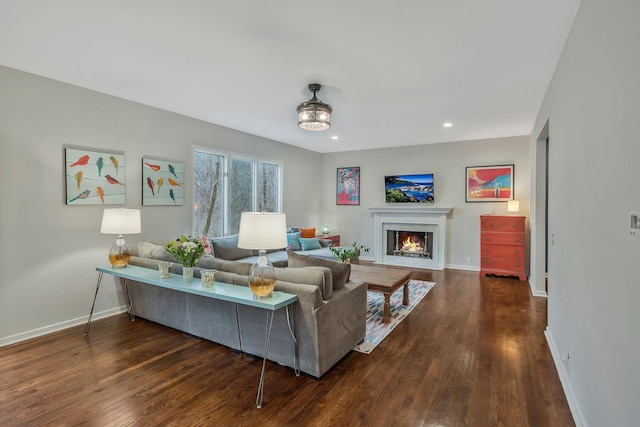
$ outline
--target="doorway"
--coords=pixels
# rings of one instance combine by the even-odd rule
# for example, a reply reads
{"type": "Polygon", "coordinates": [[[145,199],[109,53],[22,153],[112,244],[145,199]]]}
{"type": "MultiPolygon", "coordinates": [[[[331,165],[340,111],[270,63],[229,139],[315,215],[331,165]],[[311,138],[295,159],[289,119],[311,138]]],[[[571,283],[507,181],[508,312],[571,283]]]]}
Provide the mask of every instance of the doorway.
{"type": "Polygon", "coordinates": [[[534,208],[531,214],[534,226],[532,230],[532,262],[531,269],[535,282],[533,283],[534,293],[539,296],[548,296],[549,289],[548,270],[549,264],[548,260],[549,256],[549,187],[551,178],[549,169],[550,159],[550,150],[549,123],[547,121],[536,141],[535,154],[534,175],[535,190],[533,193],[534,208]]]}

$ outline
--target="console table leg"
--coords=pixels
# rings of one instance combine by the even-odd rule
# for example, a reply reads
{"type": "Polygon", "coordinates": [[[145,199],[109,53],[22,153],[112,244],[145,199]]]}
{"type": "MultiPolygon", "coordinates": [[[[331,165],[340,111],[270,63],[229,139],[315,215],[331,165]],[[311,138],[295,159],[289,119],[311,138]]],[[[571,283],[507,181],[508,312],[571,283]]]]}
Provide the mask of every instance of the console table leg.
{"type": "Polygon", "coordinates": [[[238,308],[238,304],[233,304],[235,305],[236,323],[237,327],[237,331],[239,347],[240,354],[243,354],[242,338],[241,337],[240,324],[238,308]]]}
{"type": "Polygon", "coordinates": [[[126,278],[124,278],[120,280],[122,280],[122,284],[125,297],[127,306],[127,311],[129,315],[131,321],[135,321],[135,316],[133,312],[133,309],[129,292],[128,287],[128,282],[126,278]]]}
{"type": "Polygon", "coordinates": [[[274,313],[274,311],[268,311],[267,314],[266,328],[265,339],[265,348],[262,368],[256,400],[256,404],[257,408],[261,408],[263,400],[264,378],[265,369],[267,358],[268,348],[270,337],[271,329],[274,313]]]}
{"type": "Polygon", "coordinates": [[[293,312],[294,308],[291,304],[291,311],[288,304],[286,307],[287,320],[290,332],[292,336],[294,344],[294,371],[296,376],[300,376],[300,371],[298,359],[297,354],[297,340],[295,336],[293,312]]]}
{"type": "Polygon", "coordinates": [[[96,289],[95,292],[93,301],[88,319],[85,328],[84,334],[86,337],[89,333],[90,325],[91,324],[93,311],[94,311],[95,303],[99,289],[103,275],[103,272],[99,272],[96,289]]]}

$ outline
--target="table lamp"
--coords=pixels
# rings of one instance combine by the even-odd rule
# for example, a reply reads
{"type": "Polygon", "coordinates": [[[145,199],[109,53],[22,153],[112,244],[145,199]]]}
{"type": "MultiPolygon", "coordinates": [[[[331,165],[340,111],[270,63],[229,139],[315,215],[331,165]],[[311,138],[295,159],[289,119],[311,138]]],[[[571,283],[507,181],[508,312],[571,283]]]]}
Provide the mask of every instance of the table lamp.
{"type": "Polygon", "coordinates": [[[510,213],[518,213],[519,211],[519,200],[508,200],[507,203],[507,211],[510,213]]]}
{"type": "Polygon", "coordinates": [[[131,251],[124,239],[122,234],[136,234],[141,233],[141,219],[140,210],[136,209],[114,208],[114,209],[104,209],[100,232],[104,234],[117,234],[118,236],[115,243],[111,248],[109,252],[109,260],[113,268],[121,268],[127,266],[131,258],[131,251]]]}
{"type": "Polygon", "coordinates": [[[282,213],[250,212],[242,212],[239,230],[238,248],[258,250],[258,260],[251,266],[249,277],[249,283],[255,299],[270,298],[275,286],[276,278],[274,269],[266,254],[266,250],[273,249],[281,249],[287,247],[286,222],[286,215],[282,213]]]}

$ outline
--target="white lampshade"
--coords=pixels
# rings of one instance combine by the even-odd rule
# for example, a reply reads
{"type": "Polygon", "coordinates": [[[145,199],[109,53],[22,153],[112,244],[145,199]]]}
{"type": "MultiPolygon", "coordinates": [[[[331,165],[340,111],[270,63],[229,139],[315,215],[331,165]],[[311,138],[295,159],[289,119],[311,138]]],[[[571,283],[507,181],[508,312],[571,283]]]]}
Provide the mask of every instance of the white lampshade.
{"type": "Polygon", "coordinates": [[[519,211],[519,200],[510,200],[508,201],[507,202],[507,211],[513,213],[518,213],[519,211]]]}
{"type": "Polygon", "coordinates": [[[140,210],[136,209],[115,208],[113,209],[105,209],[103,215],[100,232],[104,234],[115,234],[119,235],[128,234],[136,234],[141,233],[141,217],[140,210]]]}
{"type": "Polygon", "coordinates": [[[252,212],[244,212],[241,216],[239,231],[238,247],[245,249],[264,250],[285,248],[287,246],[286,223],[286,214],[280,213],[252,212]]]}

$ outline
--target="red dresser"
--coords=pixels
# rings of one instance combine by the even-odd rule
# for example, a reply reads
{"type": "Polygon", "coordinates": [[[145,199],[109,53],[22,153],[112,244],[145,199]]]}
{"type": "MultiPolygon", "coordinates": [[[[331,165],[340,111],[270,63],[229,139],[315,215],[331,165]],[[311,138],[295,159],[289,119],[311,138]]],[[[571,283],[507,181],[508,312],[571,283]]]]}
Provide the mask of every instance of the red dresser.
{"type": "Polygon", "coordinates": [[[503,276],[517,276],[521,280],[527,280],[525,253],[525,216],[513,216],[481,215],[481,266],[480,275],[493,274],[503,276]]]}

